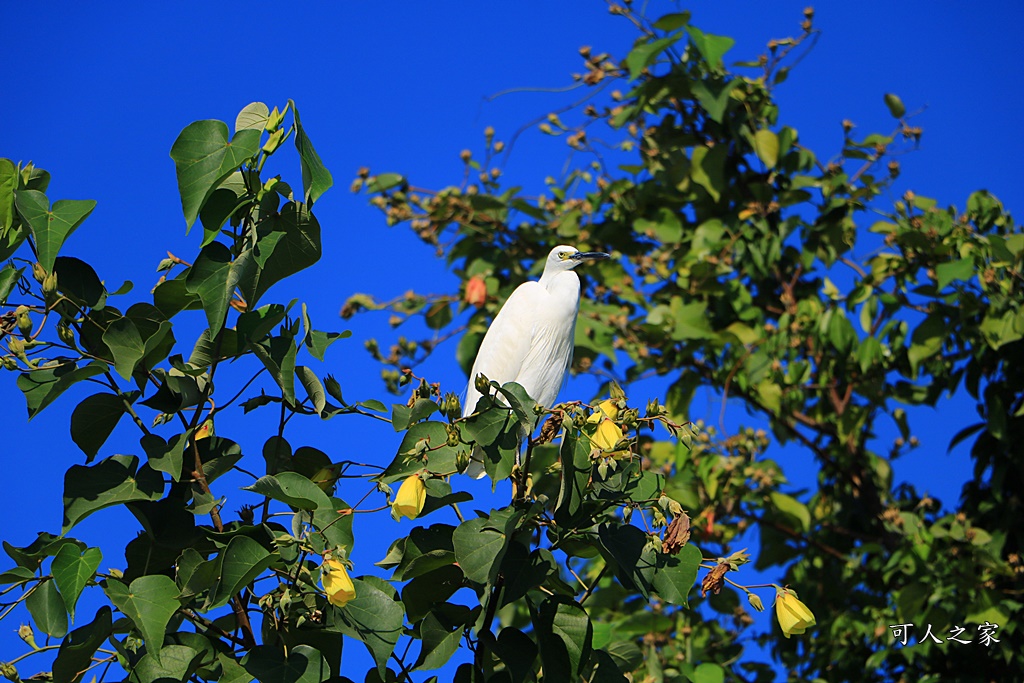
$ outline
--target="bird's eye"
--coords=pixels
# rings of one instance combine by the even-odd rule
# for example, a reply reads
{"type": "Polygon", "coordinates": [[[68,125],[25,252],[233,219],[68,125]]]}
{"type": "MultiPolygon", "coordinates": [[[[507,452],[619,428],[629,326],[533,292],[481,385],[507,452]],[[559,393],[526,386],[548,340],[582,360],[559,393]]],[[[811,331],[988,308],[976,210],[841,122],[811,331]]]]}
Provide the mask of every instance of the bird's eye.
{"type": "Polygon", "coordinates": [[[560,260],[564,260],[569,256],[568,252],[559,252],[558,256],[560,260]]]}

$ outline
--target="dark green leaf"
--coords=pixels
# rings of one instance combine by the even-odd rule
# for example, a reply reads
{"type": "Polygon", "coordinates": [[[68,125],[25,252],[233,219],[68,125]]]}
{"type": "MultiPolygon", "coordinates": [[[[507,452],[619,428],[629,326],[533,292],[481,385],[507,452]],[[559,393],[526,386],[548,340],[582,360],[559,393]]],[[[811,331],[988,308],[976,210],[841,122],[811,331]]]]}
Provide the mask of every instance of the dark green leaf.
{"type": "Polygon", "coordinates": [[[110,323],[102,336],[103,343],[109,348],[113,356],[115,371],[125,379],[130,379],[135,368],[144,355],[145,351],[145,346],[140,334],[134,323],[128,317],[122,317],[110,323]]]}
{"type": "Polygon", "coordinates": [[[488,527],[490,520],[485,517],[477,517],[460,524],[453,533],[452,540],[456,558],[467,579],[474,582],[487,584],[492,582],[497,573],[507,545],[507,536],[502,532],[488,527]]]}
{"type": "Polygon", "coordinates": [[[216,337],[224,323],[226,314],[232,294],[238,282],[238,276],[243,264],[232,262],[230,249],[217,242],[212,242],[202,249],[193,266],[189,269],[186,284],[187,292],[198,296],[206,314],[212,337],[216,337]]]}
{"type": "Polygon", "coordinates": [[[84,553],[80,553],[78,548],[72,544],[65,544],[60,548],[51,565],[51,571],[56,585],[73,620],[78,599],[87,583],[92,579],[102,559],[102,553],[99,548],[89,548],[84,553]]]}
{"type": "Polygon", "coordinates": [[[54,263],[54,271],[57,275],[58,281],[58,291],[65,295],[76,303],[84,307],[97,309],[103,307],[107,298],[107,292],[104,285],[95,271],[88,263],[74,257],[58,256],[54,263]]]}
{"type": "Polygon", "coordinates": [[[46,196],[43,192],[34,190],[18,190],[16,194],[16,205],[20,214],[30,226],[35,242],[40,264],[47,273],[52,272],[55,260],[61,247],[67,238],[89,215],[96,206],[95,200],[59,200],[50,207],[46,196]]]}
{"type": "Polygon", "coordinates": [[[276,558],[256,541],[245,536],[236,536],[231,539],[221,555],[222,559],[220,580],[211,597],[208,610],[224,605],[265,570],[276,558]]]}
{"type": "MultiPolygon", "coordinates": [[[[11,160],[4,158],[0,158],[0,236],[12,226],[14,218],[14,192],[18,185],[18,176],[17,169],[11,160]]],[[[6,255],[0,257],[6,258],[6,255]]]]}
{"type": "Polygon", "coordinates": [[[156,500],[162,496],[164,486],[161,476],[146,465],[138,466],[139,460],[136,456],[116,455],[105,459],[92,466],[73,466],[66,471],[64,482],[64,521],[63,528],[65,532],[88,515],[103,508],[138,500],[156,500]]]}
{"type": "Polygon", "coordinates": [[[510,626],[505,626],[500,632],[496,641],[492,646],[495,653],[505,664],[510,674],[512,683],[522,683],[527,680],[533,680],[534,662],[538,653],[538,648],[533,638],[527,635],[517,628],[510,626]]]}
{"type": "Polygon", "coordinates": [[[97,612],[92,622],[70,632],[62,642],[52,668],[54,680],[70,683],[78,683],[93,663],[92,658],[96,651],[112,633],[112,609],[105,604],[97,612]]]}
{"type": "Polygon", "coordinates": [[[331,678],[331,670],[327,661],[317,649],[307,645],[298,645],[288,651],[287,656],[279,648],[268,645],[261,645],[249,651],[240,662],[248,673],[262,683],[322,683],[331,678]]]}
{"type": "Polygon", "coordinates": [[[257,243],[249,257],[256,265],[239,274],[238,283],[244,297],[250,307],[254,306],[262,296],[273,284],[316,263],[321,257],[320,224],[306,205],[289,202],[276,214],[263,221],[258,228],[257,243]]]}
{"type": "Polygon", "coordinates": [[[420,626],[420,634],[422,645],[415,669],[421,671],[438,669],[445,665],[458,649],[462,634],[462,629],[458,627],[451,629],[447,628],[431,613],[426,616],[420,626]]]}
{"type": "Polygon", "coordinates": [[[26,606],[35,624],[41,631],[54,638],[62,638],[67,634],[68,616],[64,601],[58,592],[54,580],[44,580],[35,588],[25,601],[26,606]]]}
{"type": "Polygon", "coordinates": [[[390,656],[403,630],[405,610],[401,602],[395,600],[365,578],[352,580],[355,590],[355,597],[340,612],[340,622],[341,630],[344,634],[361,640],[366,646],[377,665],[378,672],[383,674],[390,656]]]}
{"type": "Polygon", "coordinates": [[[585,610],[577,602],[554,595],[543,602],[534,617],[534,625],[537,630],[541,656],[546,679],[569,681],[578,679],[590,656],[592,635],[592,626],[585,610]]]}
{"type": "MultiPolygon", "coordinates": [[[[8,297],[24,271],[24,267],[15,269],[12,265],[9,264],[0,269],[0,304],[6,303],[8,297]]],[[[1,158],[0,161],[6,161],[1,158]]]]}
{"type": "Polygon", "coordinates": [[[21,374],[17,381],[17,385],[25,395],[30,420],[76,382],[101,374],[107,369],[108,365],[96,360],[79,368],[74,361],[63,359],[52,365],[46,366],[34,371],[21,374]]]}
{"type": "Polygon", "coordinates": [[[297,349],[290,335],[272,337],[259,343],[253,343],[250,347],[269,372],[282,391],[282,396],[287,403],[295,405],[295,361],[297,353],[297,349]]]}
{"type": "Polygon", "coordinates": [[[425,469],[436,474],[444,474],[454,471],[457,449],[447,446],[448,434],[446,424],[434,421],[414,424],[406,433],[395,457],[386,470],[374,480],[389,484],[425,469]],[[414,456],[421,442],[430,448],[429,458],[426,463],[414,456]]]}
{"type": "Polygon", "coordinates": [[[171,149],[170,156],[174,160],[184,216],[188,228],[192,226],[206,200],[219,185],[249,158],[255,155],[259,149],[261,130],[239,130],[229,142],[227,125],[221,121],[204,120],[191,123],[179,135],[171,149]]]}
{"type": "Polygon", "coordinates": [[[323,164],[307,135],[301,123],[299,113],[294,101],[289,100],[293,113],[296,133],[295,140],[295,146],[299,153],[304,191],[304,202],[311,206],[332,186],[333,182],[332,176],[323,164]]]}
{"type": "Polygon", "coordinates": [[[105,584],[106,593],[115,606],[133,621],[146,643],[148,652],[156,656],[157,663],[161,663],[163,654],[160,650],[164,640],[164,631],[171,617],[179,608],[178,598],[179,592],[175,584],[169,577],[162,575],[150,575],[137,578],[128,585],[114,579],[108,579],[105,584]]]}
{"type": "Polygon", "coordinates": [[[657,553],[656,564],[657,568],[653,580],[653,590],[665,601],[670,604],[685,606],[688,604],[688,593],[693,588],[701,559],[701,553],[694,545],[688,544],[681,549],[678,555],[669,555],[657,553]]]}
{"type": "Polygon", "coordinates": [[[147,648],[147,652],[132,668],[131,674],[126,683],[165,683],[178,682],[185,683],[200,665],[202,654],[190,647],[183,645],[169,645],[157,651],[147,648]]]}

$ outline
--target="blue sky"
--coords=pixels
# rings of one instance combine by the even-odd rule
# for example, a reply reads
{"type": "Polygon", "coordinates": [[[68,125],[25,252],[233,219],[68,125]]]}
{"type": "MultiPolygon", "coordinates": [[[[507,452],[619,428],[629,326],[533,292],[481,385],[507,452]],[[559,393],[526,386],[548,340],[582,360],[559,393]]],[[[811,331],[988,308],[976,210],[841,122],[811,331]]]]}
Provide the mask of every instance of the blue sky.
{"type": "MultiPolygon", "coordinates": [[[[141,299],[156,281],[155,267],[168,249],[188,260],[198,245],[197,233],[186,237],[169,149],[179,131],[193,120],[213,117],[231,122],[238,110],[253,99],[280,105],[294,97],[313,141],[336,183],[316,207],[325,238],[322,263],[272,290],[268,302],[302,298],[320,329],[353,329],[353,338],[334,345],[321,372],[338,375],[347,397],[389,400],[361,341],[372,335],[391,340],[382,314],[340,321],[336,312],[349,294],[362,291],[386,299],[413,288],[430,292],[451,289],[456,281],[407,228],[387,229],[379,213],[346,189],[360,166],[403,173],[425,188],[457,183],[461,177],[460,149],[480,150],[486,125],[506,141],[522,124],[566,103],[571,95],[530,92],[487,98],[513,87],[557,88],[569,84],[569,74],[582,70],[577,50],[582,44],[623,57],[634,35],[628,22],[609,15],[601,1],[553,3],[216,3],[190,4],[8,3],[0,33],[9,50],[0,79],[5,95],[0,156],[35,163],[53,173],[49,198],[92,198],[99,206],[63,250],[91,262],[111,289],[127,278],[136,284],[122,306],[141,299]]],[[[803,142],[823,156],[841,144],[840,120],[851,119],[862,132],[887,132],[893,126],[881,95],[898,92],[925,132],[920,150],[900,158],[904,171],[893,197],[908,189],[963,208],[969,191],[988,188],[1012,210],[1024,206],[1017,165],[1024,154],[1018,37],[1024,10],[1019,3],[858,2],[824,4],[817,8],[818,45],[777,92],[782,120],[799,130],[803,142]]],[[[8,493],[0,502],[2,538],[24,546],[41,530],[60,530],[60,472],[84,459],[69,441],[67,420],[75,395],[66,396],[32,423],[26,423],[22,397],[9,374],[0,383],[8,493]]],[[[651,16],[687,7],[702,30],[737,38],[727,61],[757,57],[766,41],[796,32],[804,2],[649,3],[651,16]]],[[[951,504],[970,469],[965,445],[947,457],[948,438],[973,418],[973,407],[960,403],[919,411],[921,448],[894,468],[951,504]]],[[[308,420],[293,433],[293,445],[310,444],[331,452],[357,428],[364,457],[385,465],[398,445],[389,428],[337,419],[323,424],[308,420]]],[[[503,170],[508,183],[534,187],[563,167],[564,143],[532,132],[521,137],[503,170]]],[[[136,533],[136,523],[122,510],[96,513],[74,535],[105,549],[104,567],[125,564],[115,550],[136,533]]],[[[384,550],[392,521],[383,514],[357,532],[357,573],[371,571],[384,550]]],[[[460,390],[465,383],[449,345],[421,370],[450,390],[460,390]]],[[[22,653],[14,614],[0,625],[0,661],[22,653]]],[[[125,423],[102,453],[139,453],[138,440],[125,423]]],[[[782,462],[797,483],[815,477],[806,457],[782,462]]],[[[265,437],[249,420],[242,446],[256,458],[265,437]]],[[[581,377],[561,395],[589,398],[597,383],[581,377]]],[[[717,423],[718,404],[707,403],[705,419],[717,423]]],[[[286,178],[299,178],[296,166],[278,168],[286,178]]]]}

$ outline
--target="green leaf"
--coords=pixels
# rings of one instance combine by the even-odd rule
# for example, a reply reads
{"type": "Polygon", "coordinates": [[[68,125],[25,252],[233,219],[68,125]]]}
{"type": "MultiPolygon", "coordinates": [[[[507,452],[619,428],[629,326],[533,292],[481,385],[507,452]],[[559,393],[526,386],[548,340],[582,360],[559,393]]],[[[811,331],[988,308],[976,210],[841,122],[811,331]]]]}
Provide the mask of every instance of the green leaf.
{"type": "Polygon", "coordinates": [[[238,130],[232,139],[228,141],[228,127],[224,122],[213,120],[191,122],[179,135],[169,153],[175,163],[178,186],[187,227],[191,228],[206,200],[219,185],[249,158],[254,156],[259,150],[261,130],[238,130]]]}
{"type": "Polygon", "coordinates": [[[318,650],[308,645],[301,644],[289,649],[287,656],[280,648],[268,645],[258,646],[249,651],[241,661],[242,665],[249,674],[262,683],[322,683],[331,678],[332,673],[329,664],[318,650]]]}
{"type": "Polygon", "coordinates": [[[711,149],[701,146],[694,148],[691,157],[692,163],[690,171],[690,176],[694,183],[704,188],[715,202],[719,201],[722,191],[726,188],[725,171],[725,164],[728,152],[724,146],[717,145],[711,149]]]}
{"type": "Polygon", "coordinates": [[[533,680],[534,663],[538,653],[537,645],[532,638],[517,628],[507,624],[501,630],[496,641],[492,645],[493,650],[505,664],[511,676],[512,683],[522,683],[528,680],[533,680]]]}
{"type": "Polygon", "coordinates": [[[167,683],[188,681],[190,677],[198,668],[203,655],[192,648],[184,645],[169,645],[158,650],[147,648],[146,654],[132,667],[131,674],[125,683],[167,683]]]}
{"type": "Polygon", "coordinates": [[[756,132],[754,136],[754,146],[755,152],[760,160],[769,168],[773,168],[777,165],[779,152],[779,140],[775,133],[767,129],[761,129],[756,132]]]}
{"type": "Polygon", "coordinates": [[[295,396],[295,362],[297,349],[290,335],[273,337],[250,347],[267,369],[282,391],[282,396],[287,403],[294,405],[296,401],[295,396]]]}
{"type": "Polygon", "coordinates": [[[681,34],[677,33],[648,42],[644,42],[636,46],[630,51],[625,60],[625,64],[629,71],[631,80],[636,80],[647,66],[655,62],[659,55],[680,39],[681,34]]]}
{"type": "Polygon", "coordinates": [[[448,433],[445,423],[432,421],[414,424],[406,433],[395,457],[384,472],[374,479],[387,485],[424,469],[424,462],[408,456],[416,452],[417,446],[421,441],[431,449],[429,459],[426,464],[427,471],[439,474],[448,473],[455,469],[457,449],[447,446],[448,433]]]}
{"type": "Polygon", "coordinates": [[[574,601],[560,596],[551,596],[542,603],[538,612],[534,615],[534,625],[537,630],[541,656],[546,679],[566,681],[578,680],[582,671],[590,656],[593,630],[588,616],[584,608],[574,601]]]}
{"type": "Polygon", "coordinates": [[[243,489],[287,504],[298,509],[315,510],[330,503],[326,494],[310,480],[304,476],[293,472],[284,472],[280,474],[263,476],[250,486],[243,487],[243,489]]]}
{"type": "MultiPolygon", "coordinates": [[[[9,264],[0,269],[0,304],[6,303],[8,296],[21,277],[25,267],[16,269],[9,264]]],[[[0,161],[4,161],[2,158],[0,161]]]]}
{"type": "Polygon", "coordinates": [[[452,539],[456,559],[468,580],[484,584],[491,583],[497,574],[501,559],[507,546],[507,538],[505,534],[493,528],[488,528],[490,521],[487,517],[478,517],[464,522],[455,529],[452,539]]]}
{"type": "Polygon", "coordinates": [[[104,285],[93,268],[87,263],[74,257],[58,256],[54,263],[54,270],[58,278],[58,291],[65,295],[77,304],[88,308],[101,309],[105,304],[108,294],[104,285]]]}
{"type": "Polygon", "coordinates": [[[267,105],[262,102],[252,102],[244,107],[236,117],[235,124],[235,129],[236,133],[241,130],[255,130],[262,133],[269,117],[270,111],[267,105]]]}
{"type": "Polygon", "coordinates": [[[138,456],[116,455],[105,459],[90,467],[75,465],[66,470],[64,481],[64,532],[95,511],[111,506],[139,500],[158,500],[162,495],[164,486],[162,476],[146,465],[138,467],[138,456]]]}
{"type": "Polygon", "coordinates": [[[52,272],[55,260],[61,247],[69,236],[90,214],[96,206],[95,200],[59,200],[50,207],[46,195],[42,192],[34,190],[18,190],[16,194],[16,207],[30,227],[35,241],[39,263],[47,273],[52,272]]]}
{"type": "Polygon", "coordinates": [[[658,209],[656,219],[637,218],[633,223],[633,229],[637,232],[643,234],[650,234],[662,242],[670,243],[677,242],[683,237],[683,226],[678,214],[667,207],[662,207],[658,209]]]}
{"type": "Polygon", "coordinates": [[[14,192],[18,185],[18,176],[17,169],[11,160],[4,158],[0,158],[0,235],[12,226],[14,218],[14,192]]]}
{"type": "Polygon", "coordinates": [[[330,545],[351,548],[353,543],[351,514],[340,512],[349,506],[339,499],[330,497],[307,477],[295,472],[283,472],[276,475],[266,475],[244,489],[281,502],[311,514],[305,519],[324,535],[330,545]]]}
{"type": "Polygon", "coordinates": [[[239,535],[232,538],[222,553],[220,580],[213,592],[208,609],[213,609],[227,604],[229,600],[268,568],[273,561],[277,558],[256,541],[248,537],[239,535]]]}
{"type": "Polygon", "coordinates": [[[99,548],[89,548],[82,554],[74,544],[65,544],[60,548],[51,565],[51,571],[56,585],[73,620],[77,601],[88,581],[92,579],[102,559],[102,553],[99,548]]]}
{"type": "Polygon", "coordinates": [[[145,345],[135,324],[127,316],[115,320],[109,324],[102,336],[102,341],[111,351],[116,372],[125,379],[130,379],[137,364],[143,358],[145,351],[145,345]]]}
{"type": "Polygon", "coordinates": [[[58,592],[54,581],[44,580],[35,588],[25,601],[26,606],[35,624],[41,631],[54,638],[62,638],[67,634],[68,616],[64,601],[58,592]]]}
{"type": "Polygon", "coordinates": [[[403,630],[405,610],[401,602],[394,599],[371,583],[365,578],[353,580],[356,595],[340,612],[341,630],[344,634],[361,640],[366,646],[377,665],[377,672],[383,675],[388,661],[403,630]]]}
{"type": "Polygon", "coordinates": [[[422,644],[420,653],[416,663],[415,670],[421,671],[438,669],[445,665],[458,649],[462,634],[462,629],[457,627],[452,630],[445,627],[433,613],[428,613],[420,625],[420,635],[422,644]]]}
{"type": "Polygon", "coordinates": [[[146,643],[148,652],[160,663],[163,654],[160,650],[164,641],[164,631],[170,619],[179,607],[178,599],[179,591],[173,580],[164,575],[148,575],[137,578],[128,585],[114,579],[108,579],[104,586],[108,596],[115,606],[134,622],[146,643]]]}
{"type": "Polygon", "coordinates": [[[249,257],[257,264],[239,276],[239,286],[245,299],[250,307],[254,307],[264,293],[275,283],[316,263],[321,258],[321,229],[316,217],[310,212],[307,205],[289,201],[280,211],[261,222],[257,230],[257,242],[249,257]]]}
{"type": "Polygon", "coordinates": [[[966,281],[970,280],[975,274],[975,267],[972,259],[961,259],[959,260],[942,263],[935,267],[937,289],[942,290],[949,284],[955,280],[966,281]]]}
{"type": "Polygon", "coordinates": [[[892,93],[886,93],[884,96],[884,101],[890,112],[893,117],[898,119],[903,117],[906,111],[902,100],[896,95],[892,93]]]}
{"type": "Polygon", "coordinates": [[[708,65],[713,69],[719,71],[723,69],[722,58],[726,52],[732,48],[735,43],[733,38],[705,33],[693,26],[687,25],[686,29],[690,36],[692,44],[696,47],[708,65]]]}
{"type": "Polygon", "coordinates": [[[193,266],[189,269],[185,284],[187,292],[198,296],[206,314],[210,330],[210,337],[215,338],[224,324],[232,294],[245,272],[251,269],[251,264],[240,257],[238,261],[232,261],[230,249],[217,242],[212,242],[202,249],[193,266]]]}
{"type": "Polygon", "coordinates": [[[104,373],[108,367],[104,362],[94,361],[83,367],[78,367],[74,361],[63,359],[56,363],[31,372],[21,374],[17,381],[17,386],[24,393],[27,404],[29,419],[31,419],[46,407],[72,385],[80,381],[104,373]]]}
{"type": "Polygon", "coordinates": [[[149,467],[158,472],[165,472],[177,481],[181,478],[184,455],[184,450],[187,444],[186,434],[176,434],[168,442],[158,435],[150,433],[145,435],[141,438],[140,443],[147,456],[149,467]]]}
{"type": "Polygon", "coordinates": [[[52,666],[54,680],[70,683],[79,683],[92,664],[92,658],[96,651],[112,633],[112,609],[104,604],[97,612],[92,622],[70,632],[62,642],[52,666]]]}
{"type": "Polygon", "coordinates": [[[665,602],[675,605],[688,606],[688,595],[694,584],[702,558],[700,550],[692,544],[688,544],[681,549],[678,555],[669,555],[655,552],[645,553],[645,557],[656,555],[655,563],[656,567],[652,584],[654,590],[665,602]]]}
{"type": "Polygon", "coordinates": [[[322,415],[323,411],[327,407],[326,396],[322,385],[320,381],[312,370],[305,366],[295,366],[295,373],[306,392],[307,396],[317,413],[322,415]]]}
{"type": "Polygon", "coordinates": [[[311,206],[334,184],[330,173],[323,164],[319,156],[315,150],[301,123],[298,109],[293,100],[289,100],[293,113],[296,133],[295,140],[295,145],[300,157],[301,168],[304,191],[304,202],[311,206]]]}
{"type": "Polygon", "coordinates": [[[401,596],[409,622],[414,624],[424,618],[435,605],[443,603],[453,594],[463,586],[463,573],[457,565],[449,564],[420,575],[407,582],[402,589],[401,596]]]}
{"type": "Polygon", "coordinates": [[[601,524],[598,534],[603,554],[613,567],[621,583],[628,589],[636,589],[646,600],[650,592],[656,566],[649,556],[645,558],[647,543],[647,534],[632,525],[601,524]]]}
{"type": "Polygon", "coordinates": [[[696,667],[691,677],[692,683],[722,683],[725,679],[725,671],[720,665],[710,662],[703,662],[696,667]]]}
{"type": "Polygon", "coordinates": [[[373,193],[380,193],[402,185],[406,182],[405,177],[400,174],[394,173],[383,173],[371,178],[366,184],[367,191],[373,193]]]}
{"type": "Polygon", "coordinates": [[[658,20],[654,22],[653,27],[658,30],[665,31],[673,31],[683,27],[690,22],[691,14],[688,10],[682,12],[663,15],[658,20]]]}
{"type": "Polygon", "coordinates": [[[948,336],[948,331],[946,323],[942,316],[934,314],[929,316],[915,328],[911,336],[911,345],[908,351],[908,359],[911,365],[911,377],[916,376],[920,362],[929,358],[941,351],[943,342],[948,336]]]}
{"type": "Polygon", "coordinates": [[[387,556],[376,565],[386,569],[394,568],[392,579],[396,581],[406,581],[443,567],[451,565],[457,561],[453,548],[453,535],[455,528],[445,524],[435,524],[427,528],[415,527],[406,538],[400,538],[393,543],[387,556]]]}

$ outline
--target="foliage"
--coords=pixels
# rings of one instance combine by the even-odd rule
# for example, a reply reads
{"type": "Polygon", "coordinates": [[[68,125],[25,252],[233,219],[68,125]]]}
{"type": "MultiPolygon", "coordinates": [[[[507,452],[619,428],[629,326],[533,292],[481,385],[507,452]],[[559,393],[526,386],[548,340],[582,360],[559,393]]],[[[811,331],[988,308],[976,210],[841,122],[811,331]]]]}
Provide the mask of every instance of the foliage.
{"type": "Polygon", "coordinates": [[[655,402],[642,417],[620,394],[597,410],[579,402],[552,408],[538,407],[518,384],[490,385],[472,415],[463,419],[458,399],[421,379],[407,404],[393,406],[390,419],[379,401],[345,402],[339,381],[299,363],[303,352],[322,362],[328,347],[349,334],[315,330],[304,305],[262,302],[271,286],[319,260],[321,234],[312,205],[332,184],[290,101],[281,111],[256,102],[240,111],[232,133],[221,121],[199,121],[185,127],[171,148],[186,226],[202,225],[199,251],[191,263],[170,254],[150,300],[117,306],[131,286],[110,293],[90,264],[60,252],[65,238],[85,220],[94,202],[48,200],[46,171],[4,160],[3,242],[10,261],[1,272],[6,368],[15,372],[32,418],[77,384],[98,385],[99,391],[80,400],[70,413],[71,437],[86,459],[65,472],[61,536],[45,532],[27,547],[3,546],[15,566],[2,573],[3,618],[24,602],[33,624],[21,629],[30,651],[2,665],[2,676],[20,681],[15,664],[39,652],[58,650],[50,674],[59,681],[82,681],[120,664],[132,681],[342,681],[343,639],[362,641],[375,663],[364,680],[413,680],[413,672],[438,670],[467,644],[473,655],[455,674],[461,680],[529,678],[622,680],[638,650],[625,638],[597,641],[584,603],[603,592],[594,579],[569,578],[568,557],[605,557],[625,593],[685,606],[702,558],[679,529],[686,519],[678,502],[664,496],[665,475],[643,469],[632,451],[642,429],[658,426],[693,436],[695,426],[674,423],[655,402]],[[328,419],[345,413],[390,422],[396,432],[387,468],[338,459],[309,446],[294,446],[283,437],[286,424],[297,414],[328,419]],[[354,514],[388,509],[417,523],[397,538],[378,565],[391,579],[356,571],[349,557],[355,540],[354,514]],[[101,570],[102,550],[70,535],[84,518],[114,506],[127,506],[143,530],[125,549],[127,567],[101,570]],[[463,515],[458,506],[473,497],[452,487],[474,448],[481,449],[494,482],[512,478],[514,497],[500,508],[463,515]],[[280,409],[261,454],[243,453],[241,443],[214,429],[219,415],[240,403],[245,412],[280,409]],[[244,488],[251,500],[230,520],[218,487],[231,469],[248,474],[262,457],[266,472],[244,488]],[[267,162],[293,134],[302,171],[302,192],[277,176],[265,179],[267,162]],[[374,510],[337,498],[361,478],[372,478],[386,504],[374,510]],[[104,455],[106,442],[120,424],[140,432],[136,453],[104,455]],[[69,627],[84,590],[103,595],[100,609],[69,627]],[[187,357],[177,341],[190,315],[203,323],[187,357]],[[493,633],[495,615],[512,609],[527,620],[493,633]],[[519,433],[532,430],[547,415],[547,426],[519,452],[519,433]],[[673,518],[676,531],[668,548],[662,548],[661,530],[673,518]],[[476,597],[469,606],[451,596],[463,587],[476,597]],[[629,523],[634,511],[652,525],[645,531],[629,523]],[[36,631],[46,636],[45,646],[34,645],[36,631]],[[262,378],[270,391],[249,388],[262,378]]]}
{"type": "MultiPolygon", "coordinates": [[[[368,343],[392,389],[444,339],[465,326],[457,357],[467,369],[488,323],[514,288],[539,270],[547,250],[560,242],[612,252],[614,257],[587,270],[590,296],[584,297],[577,330],[575,371],[595,374],[626,389],[650,376],[668,384],[665,414],[672,423],[686,424],[695,390],[703,386],[744,405],[754,424],[728,436],[705,428],[690,450],[644,435],[637,443],[644,471],[666,477],[664,492],[692,514],[694,541],[725,556],[755,527],[762,547],[756,566],[792,584],[819,619],[800,639],[759,638],[798,680],[992,680],[1024,670],[1020,619],[1022,453],[1024,362],[1024,237],[997,199],[983,190],[970,194],[961,210],[909,191],[889,204],[883,196],[902,171],[895,155],[916,145],[922,133],[896,94],[883,99],[896,124],[890,134],[857,135],[851,122],[843,121],[842,145],[829,161],[805,146],[772,97],[816,37],[812,10],[807,10],[797,37],[772,41],[757,60],[724,65],[733,40],[702,32],[684,11],[649,21],[627,6],[610,6],[640,29],[632,50],[620,61],[583,47],[584,72],[575,78],[588,95],[539,122],[539,131],[566,141],[572,163],[539,197],[501,183],[501,158],[509,149],[487,129],[483,158],[464,151],[465,178],[458,184],[432,191],[397,173],[360,172],[353,189],[367,191],[390,225],[405,223],[448,261],[462,281],[460,292],[379,302],[367,293],[351,297],[342,314],[389,308],[395,326],[419,315],[436,334],[423,340],[401,339],[386,352],[368,343]],[[895,481],[891,464],[919,444],[911,424],[915,406],[934,406],[944,394],[964,393],[977,404],[978,421],[966,421],[949,446],[973,438],[974,475],[956,505],[921,494],[910,481],[895,481]],[[1000,645],[925,642],[899,648],[889,624],[931,625],[945,637],[954,627],[998,624],[1000,645]],[[783,465],[763,455],[771,441],[801,449],[819,468],[814,491],[787,488],[783,465]],[[875,437],[892,425],[901,435],[890,445],[875,437]]],[[[647,680],[771,680],[771,668],[742,651],[752,619],[722,580],[729,570],[710,569],[696,611],[630,599],[602,573],[610,558],[605,554],[576,569],[601,587],[587,605],[597,647],[625,639],[640,648],[619,661],[647,680]]],[[[532,612],[503,613],[505,628],[525,624],[532,612]]]]}
{"type": "Polygon", "coordinates": [[[93,209],[92,201],[49,201],[47,172],[0,159],[0,326],[31,419],[75,385],[100,387],[70,413],[71,437],[86,459],[65,472],[63,528],[21,548],[3,543],[13,566],[0,573],[4,617],[24,602],[44,646],[23,626],[28,651],[0,668],[13,681],[21,660],[54,650],[53,679],[79,682],[117,662],[133,681],[343,681],[342,644],[359,640],[374,659],[365,681],[422,681],[458,655],[457,681],[771,680],[771,668],[742,651],[753,618],[736,599],[763,610],[756,586],[739,584],[748,555],[734,549],[751,528],[761,533],[757,569],[778,575],[784,628],[763,639],[795,678],[935,680],[1022,670],[1018,599],[1021,463],[1013,444],[1021,431],[1021,268],[1024,240],[995,197],[975,192],[962,213],[911,193],[884,211],[879,197],[901,170],[891,154],[920,137],[897,96],[884,98],[897,123],[893,135],[855,138],[847,125],[841,151],[825,164],[783,123],[771,94],[815,35],[809,13],[798,37],[772,43],[763,59],[726,68],[731,39],[701,32],[684,12],[650,21],[613,4],[641,33],[622,61],[582,49],[592,103],[553,114],[539,127],[588,160],[535,198],[503,185],[495,162],[504,147],[489,130],[484,163],[464,153],[469,182],[435,191],[414,190],[401,174],[362,174],[357,181],[393,224],[405,222],[447,258],[464,283],[457,293],[380,303],[367,293],[353,297],[344,311],[390,307],[397,323],[419,315],[435,335],[423,341],[402,340],[384,355],[388,386],[413,390],[405,405],[343,399],[340,381],[300,363],[301,352],[322,363],[329,346],[348,335],[314,329],[304,305],[262,302],[273,285],[318,262],[321,236],[313,205],[333,184],[291,102],[281,110],[253,102],[234,122],[200,121],[186,127],[171,148],[187,227],[202,226],[192,262],[169,255],[151,298],[118,308],[131,287],[109,292],[92,266],[60,250],[93,209]],[[606,377],[599,401],[537,408],[518,385],[494,385],[466,419],[455,397],[411,370],[466,322],[456,355],[467,369],[489,319],[551,245],[565,242],[613,251],[616,257],[593,268],[577,331],[576,370],[606,377]],[[890,463],[916,444],[905,406],[930,405],[961,386],[978,404],[981,423],[966,426],[954,441],[974,438],[976,473],[955,510],[893,479],[890,463]],[[345,414],[390,422],[396,432],[389,466],[377,468],[288,442],[284,427],[297,415],[328,419],[345,414]],[[123,504],[143,527],[127,548],[124,569],[105,569],[99,549],[70,535],[83,518],[123,504]],[[888,623],[932,623],[938,629],[989,621],[999,625],[999,647],[893,646],[888,623]],[[351,565],[356,513],[391,510],[401,521],[378,573],[351,565]],[[701,385],[743,402],[758,423],[729,436],[689,420],[689,401],[701,385]],[[492,481],[512,480],[512,498],[499,508],[462,514],[471,497],[457,486],[473,449],[480,448],[492,481]],[[260,455],[215,429],[217,415],[239,403],[246,412],[278,413],[260,455]],[[782,465],[763,455],[772,439],[800,445],[820,466],[817,491],[788,489],[782,465]],[[255,470],[247,504],[231,520],[223,508],[223,474],[255,470]],[[301,174],[301,192],[265,168],[293,135],[301,174]],[[666,378],[667,396],[638,408],[621,390],[651,376],[666,378]],[[367,476],[379,485],[380,507],[346,503],[352,481],[367,476]],[[107,456],[104,445],[115,429],[138,429],[137,452],[107,456]],[[103,596],[104,605],[69,625],[84,592],[103,596]],[[889,449],[873,437],[888,420],[903,434],[889,449]],[[177,339],[197,319],[203,329],[186,356],[177,339]],[[885,214],[865,231],[867,210],[885,214]]]}

